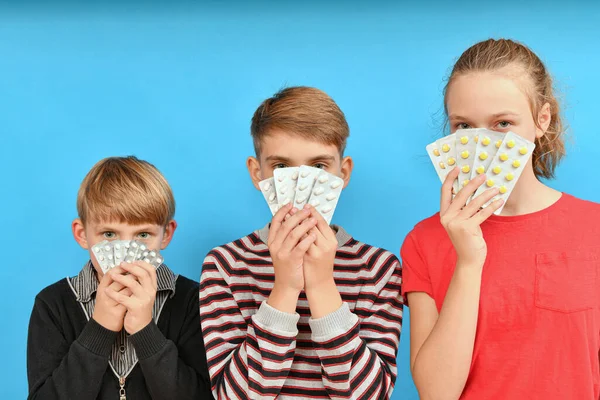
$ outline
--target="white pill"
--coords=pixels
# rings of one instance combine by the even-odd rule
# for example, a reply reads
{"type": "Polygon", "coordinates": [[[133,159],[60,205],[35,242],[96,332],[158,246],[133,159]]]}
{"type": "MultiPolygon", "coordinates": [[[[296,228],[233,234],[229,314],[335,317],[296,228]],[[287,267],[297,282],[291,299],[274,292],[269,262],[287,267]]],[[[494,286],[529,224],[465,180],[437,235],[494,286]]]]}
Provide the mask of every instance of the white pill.
{"type": "Polygon", "coordinates": [[[110,251],[110,246],[108,245],[107,244],[104,248],[105,251],[110,251]]]}
{"type": "Polygon", "coordinates": [[[156,252],[154,251],[152,251],[149,253],[151,257],[155,257],[156,256],[156,252]]]}
{"type": "Polygon", "coordinates": [[[162,259],[160,258],[158,258],[157,257],[156,262],[160,264],[161,262],[162,264],[162,259]]]}
{"type": "Polygon", "coordinates": [[[324,183],[328,181],[328,179],[329,179],[327,175],[321,175],[318,180],[319,180],[320,183],[324,183]]]}
{"type": "Polygon", "coordinates": [[[324,192],[324,188],[320,187],[319,187],[315,189],[313,193],[317,196],[322,194],[324,192]]]}
{"type": "Polygon", "coordinates": [[[305,190],[308,186],[307,184],[302,184],[300,185],[299,185],[298,189],[301,191],[305,190]]]}
{"type": "Polygon", "coordinates": [[[271,183],[269,182],[268,181],[265,185],[264,183],[263,190],[268,191],[269,191],[271,187],[271,183]]]}
{"type": "Polygon", "coordinates": [[[282,182],[285,178],[285,176],[283,175],[279,175],[278,180],[280,182],[282,182]]]}
{"type": "Polygon", "coordinates": [[[115,259],[120,259],[121,257],[121,255],[119,254],[115,254],[115,259]]]}
{"type": "Polygon", "coordinates": [[[283,185],[280,189],[280,193],[282,194],[286,194],[285,193],[287,190],[287,185],[283,185]]]}
{"type": "Polygon", "coordinates": [[[121,246],[117,243],[114,245],[114,247],[116,250],[120,250],[121,246]]]}
{"type": "Polygon", "coordinates": [[[143,261],[147,263],[150,263],[150,260],[148,258],[144,258],[144,260],[143,261]]]}
{"type": "Polygon", "coordinates": [[[141,250],[145,250],[147,247],[143,244],[141,244],[140,247],[141,250]]]}
{"type": "Polygon", "coordinates": [[[292,175],[292,179],[295,180],[297,180],[299,175],[298,172],[299,171],[295,171],[292,175]]]}
{"type": "Polygon", "coordinates": [[[287,198],[283,200],[282,205],[286,205],[286,204],[290,203],[291,199],[289,198],[287,198]]]}
{"type": "Polygon", "coordinates": [[[131,245],[133,248],[137,248],[138,246],[139,245],[135,242],[132,242],[131,245]]]}
{"type": "Polygon", "coordinates": [[[146,256],[150,253],[148,251],[144,251],[142,255],[144,257],[148,257],[146,256]]]}
{"type": "Polygon", "coordinates": [[[339,187],[342,183],[342,181],[338,180],[335,181],[329,186],[333,189],[335,189],[339,187]]]}
{"type": "Polygon", "coordinates": [[[301,203],[302,203],[306,201],[306,197],[305,196],[301,196],[303,197],[300,197],[296,199],[296,203],[300,204],[301,203]]]}
{"type": "Polygon", "coordinates": [[[329,193],[326,197],[326,200],[330,201],[334,200],[337,196],[333,193],[329,193]]]}
{"type": "Polygon", "coordinates": [[[305,170],[301,173],[301,177],[305,178],[309,176],[310,172],[305,170]]]}
{"type": "Polygon", "coordinates": [[[316,199],[314,199],[309,203],[314,207],[318,207],[320,205],[320,201],[316,199]]]}
{"type": "Polygon", "coordinates": [[[99,247],[95,247],[94,250],[97,254],[100,250],[100,248],[99,247]]]}
{"type": "Polygon", "coordinates": [[[269,199],[269,202],[273,202],[276,198],[276,194],[275,193],[271,193],[268,199],[269,199]]]}
{"type": "Polygon", "coordinates": [[[107,256],[109,260],[112,260],[113,258],[113,254],[108,254],[107,256]]]}
{"type": "Polygon", "coordinates": [[[324,206],[321,210],[321,212],[326,214],[327,213],[328,213],[334,208],[328,205],[326,206],[324,206]]]}

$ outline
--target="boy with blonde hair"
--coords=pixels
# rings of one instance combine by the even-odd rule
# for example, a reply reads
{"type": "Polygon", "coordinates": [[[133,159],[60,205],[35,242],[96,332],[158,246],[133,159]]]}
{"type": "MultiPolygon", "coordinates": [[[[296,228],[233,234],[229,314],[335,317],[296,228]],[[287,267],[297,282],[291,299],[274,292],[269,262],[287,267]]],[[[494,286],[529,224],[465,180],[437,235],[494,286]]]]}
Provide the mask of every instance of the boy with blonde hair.
{"type": "Polygon", "coordinates": [[[198,313],[198,283],[173,273],[164,263],[156,269],[146,262],[123,263],[104,274],[90,248],[103,240],[139,240],[152,249],[161,250],[167,247],[177,227],[174,217],[175,203],[171,189],[166,180],[152,164],[134,157],[111,157],[99,161],[86,176],[78,192],[77,205],[79,217],[72,222],[73,236],[80,246],[90,252],[90,259],[77,276],[63,279],[41,291],[36,298],[30,321],[28,340],[29,399],[111,399],[189,399],[210,398],[206,361],[198,313]]]}
{"type": "MultiPolygon", "coordinates": [[[[200,286],[200,311],[213,393],[219,399],[353,398],[390,398],[396,378],[396,357],[402,321],[401,272],[399,261],[391,252],[357,241],[340,226],[330,225],[311,205],[299,210],[289,204],[280,209],[266,226],[240,239],[212,250],[205,259],[200,286]]],[[[348,184],[353,165],[352,159],[343,155],[349,130],[344,114],[328,95],[316,88],[292,87],[283,90],[263,102],[253,116],[251,130],[257,156],[247,160],[248,171],[256,188],[261,180],[271,177],[274,169],[304,165],[320,168],[343,179],[344,186],[348,184]]]]}

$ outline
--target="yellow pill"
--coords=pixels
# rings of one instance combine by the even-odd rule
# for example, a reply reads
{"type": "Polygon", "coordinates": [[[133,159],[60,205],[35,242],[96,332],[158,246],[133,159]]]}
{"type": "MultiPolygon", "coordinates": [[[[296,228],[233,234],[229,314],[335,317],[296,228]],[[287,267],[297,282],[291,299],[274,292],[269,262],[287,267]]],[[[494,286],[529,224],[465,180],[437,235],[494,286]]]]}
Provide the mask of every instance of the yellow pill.
{"type": "Polygon", "coordinates": [[[481,152],[479,156],[480,160],[485,160],[489,157],[488,156],[487,152],[481,152]]]}
{"type": "Polygon", "coordinates": [[[528,151],[527,147],[524,146],[519,149],[519,153],[522,155],[526,155],[528,151]]]}
{"type": "Polygon", "coordinates": [[[499,148],[501,147],[502,141],[503,140],[498,140],[496,143],[496,147],[499,148]]]}
{"type": "Polygon", "coordinates": [[[469,138],[466,136],[464,136],[460,138],[460,140],[461,144],[465,145],[468,144],[469,138]]]}
{"type": "Polygon", "coordinates": [[[450,151],[450,146],[448,144],[444,144],[442,147],[442,151],[446,153],[450,151]]]}
{"type": "Polygon", "coordinates": [[[480,167],[477,167],[476,171],[478,174],[482,174],[486,171],[485,170],[483,166],[478,166],[480,167]]]}
{"type": "Polygon", "coordinates": [[[464,180],[462,183],[462,185],[463,187],[467,185],[469,182],[469,180],[464,180]]]}
{"type": "Polygon", "coordinates": [[[489,187],[493,187],[494,185],[494,180],[490,179],[488,181],[487,179],[486,185],[489,187]]]}
{"type": "Polygon", "coordinates": [[[515,142],[514,140],[510,140],[506,142],[508,143],[506,144],[508,148],[513,148],[515,146],[515,142]]]}
{"type": "Polygon", "coordinates": [[[514,174],[510,173],[508,173],[505,178],[506,178],[506,180],[510,181],[514,179],[514,174]]]}
{"type": "Polygon", "coordinates": [[[474,140],[476,144],[477,142],[478,144],[479,138],[478,136],[474,136],[474,140]]]}
{"type": "Polygon", "coordinates": [[[433,153],[436,157],[439,157],[440,155],[440,153],[438,149],[435,149],[434,148],[433,153]]]}
{"type": "Polygon", "coordinates": [[[513,167],[516,168],[520,167],[521,163],[519,160],[514,160],[512,164],[513,167]]]}
{"type": "Polygon", "coordinates": [[[454,165],[456,161],[455,162],[455,158],[451,157],[447,159],[447,161],[448,165],[452,166],[454,165]]]}
{"type": "Polygon", "coordinates": [[[505,187],[504,185],[499,188],[499,193],[501,194],[505,194],[507,191],[506,185],[505,187]]]}
{"type": "Polygon", "coordinates": [[[467,173],[470,172],[470,166],[468,165],[464,165],[461,169],[461,170],[463,173],[467,173]]]}
{"type": "Polygon", "coordinates": [[[441,169],[445,169],[446,167],[444,163],[442,161],[441,163],[440,161],[439,166],[441,169]]]}
{"type": "Polygon", "coordinates": [[[465,150],[466,151],[461,152],[461,156],[463,159],[467,159],[468,158],[470,154],[469,151],[465,150]]]}
{"type": "Polygon", "coordinates": [[[502,170],[501,167],[497,166],[493,168],[493,173],[497,175],[498,174],[500,174],[502,170]]]}
{"type": "Polygon", "coordinates": [[[484,137],[482,140],[482,145],[486,146],[490,144],[491,140],[489,137],[484,137]]]}
{"type": "Polygon", "coordinates": [[[509,157],[508,156],[506,153],[502,153],[499,157],[502,162],[503,160],[503,162],[508,160],[509,157]]]}

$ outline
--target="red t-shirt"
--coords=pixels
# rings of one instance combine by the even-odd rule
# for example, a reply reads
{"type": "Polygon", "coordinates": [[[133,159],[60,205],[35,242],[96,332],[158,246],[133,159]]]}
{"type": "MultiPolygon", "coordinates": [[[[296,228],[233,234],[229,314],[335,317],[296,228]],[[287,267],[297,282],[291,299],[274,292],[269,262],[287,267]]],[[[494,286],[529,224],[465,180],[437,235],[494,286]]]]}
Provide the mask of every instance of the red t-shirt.
{"type": "MultiPolygon", "coordinates": [[[[598,273],[600,266],[600,205],[564,194],[555,204],[541,211],[525,215],[508,217],[492,216],[481,226],[488,248],[488,254],[483,270],[478,322],[471,368],[461,399],[491,399],[598,400],[600,392],[599,354],[600,332],[600,293],[598,273]]],[[[456,253],[436,214],[416,225],[406,238],[401,251],[403,266],[403,293],[424,292],[431,295],[440,311],[456,264],[456,253]]]]}

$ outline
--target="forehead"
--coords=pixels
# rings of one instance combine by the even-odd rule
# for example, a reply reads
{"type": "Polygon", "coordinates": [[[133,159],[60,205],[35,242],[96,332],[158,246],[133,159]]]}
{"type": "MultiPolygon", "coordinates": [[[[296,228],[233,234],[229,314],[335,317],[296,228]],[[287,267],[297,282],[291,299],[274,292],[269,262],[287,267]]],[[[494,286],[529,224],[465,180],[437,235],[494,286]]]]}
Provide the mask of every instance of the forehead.
{"type": "Polygon", "coordinates": [[[317,140],[310,139],[297,134],[281,131],[273,131],[263,137],[261,143],[261,159],[277,157],[285,158],[295,160],[308,160],[325,155],[333,157],[339,160],[340,156],[339,151],[336,145],[323,143],[317,140]]]}
{"type": "Polygon", "coordinates": [[[530,106],[528,98],[525,92],[522,80],[504,73],[494,72],[466,73],[453,79],[448,89],[446,100],[446,105],[449,115],[473,116],[491,114],[501,111],[511,111],[516,113],[528,111],[530,106]]]}

